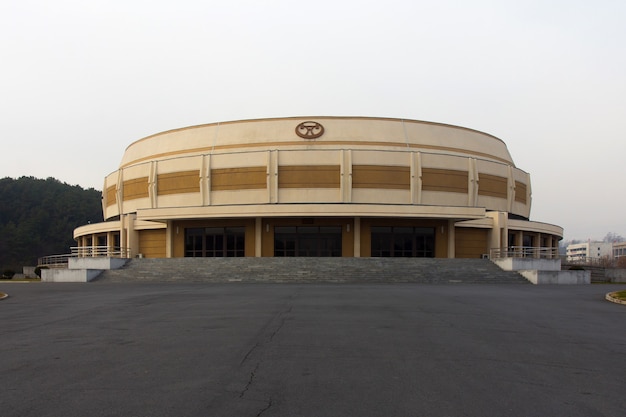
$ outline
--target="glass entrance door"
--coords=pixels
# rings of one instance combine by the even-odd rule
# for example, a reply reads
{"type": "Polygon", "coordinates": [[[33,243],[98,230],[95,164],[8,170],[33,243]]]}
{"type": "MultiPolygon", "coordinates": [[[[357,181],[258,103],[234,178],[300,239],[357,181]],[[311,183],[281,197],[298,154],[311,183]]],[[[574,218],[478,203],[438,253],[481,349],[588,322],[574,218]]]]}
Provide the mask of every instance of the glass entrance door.
{"type": "Polygon", "coordinates": [[[274,230],[274,256],[279,257],[292,257],[296,256],[309,257],[340,257],[342,253],[342,230],[341,226],[277,226],[274,230]]]}
{"type": "Polygon", "coordinates": [[[245,256],[245,227],[208,227],[206,228],[191,228],[185,229],[185,257],[241,257],[245,256]]]}
{"type": "Polygon", "coordinates": [[[371,227],[371,257],[434,257],[435,237],[435,233],[434,228],[414,227],[383,227],[371,227]]]}

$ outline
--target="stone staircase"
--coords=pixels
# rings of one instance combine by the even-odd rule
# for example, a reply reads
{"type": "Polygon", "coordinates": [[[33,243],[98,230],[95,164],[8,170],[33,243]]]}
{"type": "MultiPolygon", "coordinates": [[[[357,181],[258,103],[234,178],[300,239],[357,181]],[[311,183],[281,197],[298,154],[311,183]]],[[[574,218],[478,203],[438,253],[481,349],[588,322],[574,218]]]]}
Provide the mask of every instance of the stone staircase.
{"type": "Polygon", "coordinates": [[[285,283],[404,283],[449,284],[469,283],[486,284],[528,284],[528,281],[516,272],[504,271],[490,261],[482,259],[401,258],[310,258],[306,257],[286,258],[139,258],[133,259],[120,269],[103,271],[95,281],[100,282],[194,282],[221,283],[232,282],[285,283]]]}

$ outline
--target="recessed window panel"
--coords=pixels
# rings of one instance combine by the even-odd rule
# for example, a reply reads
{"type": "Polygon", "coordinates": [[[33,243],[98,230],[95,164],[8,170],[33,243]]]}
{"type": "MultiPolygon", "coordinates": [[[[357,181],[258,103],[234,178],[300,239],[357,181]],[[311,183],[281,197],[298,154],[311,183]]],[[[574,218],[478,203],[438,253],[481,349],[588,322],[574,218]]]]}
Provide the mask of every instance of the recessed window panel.
{"type": "Polygon", "coordinates": [[[318,257],[336,257],[341,256],[342,247],[341,242],[342,231],[341,226],[295,226],[289,227],[279,226],[274,228],[274,237],[275,241],[274,250],[274,255],[278,257],[285,256],[318,257]]]}
{"type": "Polygon", "coordinates": [[[376,226],[371,228],[371,257],[434,257],[434,228],[412,227],[384,227],[376,226]]]}
{"type": "Polygon", "coordinates": [[[214,227],[206,228],[191,228],[185,229],[185,257],[241,257],[245,256],[245,227],[230,227],[226,228],[214,227]]]}

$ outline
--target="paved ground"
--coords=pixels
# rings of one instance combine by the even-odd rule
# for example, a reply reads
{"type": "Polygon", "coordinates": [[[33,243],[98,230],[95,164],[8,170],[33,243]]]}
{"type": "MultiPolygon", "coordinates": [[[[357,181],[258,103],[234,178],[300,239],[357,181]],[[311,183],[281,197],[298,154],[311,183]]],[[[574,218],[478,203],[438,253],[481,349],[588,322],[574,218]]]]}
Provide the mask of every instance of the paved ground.
{"type": "Polygon", "coordinates": [[[12,296],[0,302],[0,414],[4,416],[153,416],[483,416],[623,416],[626,409],[626,307],[604,301],[604,293],[625,287],[610,285],[564,286],[421,285],[409,284],[380,285],[200,284],[0,284],[0,288],[12,296]]]}

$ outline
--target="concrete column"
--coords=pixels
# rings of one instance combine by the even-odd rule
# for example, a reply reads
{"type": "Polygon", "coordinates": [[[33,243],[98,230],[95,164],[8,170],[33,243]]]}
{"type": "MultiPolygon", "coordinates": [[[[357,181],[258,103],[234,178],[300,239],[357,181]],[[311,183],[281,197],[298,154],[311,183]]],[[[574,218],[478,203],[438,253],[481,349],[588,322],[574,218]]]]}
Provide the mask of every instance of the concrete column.
{"type": "Polygon", "coordinates": [[[127,238],[128,240],[127,226],[126,228],[127,219],[127,215],[121,214],[120,217],[120,243],[121,249],[124,253],[123,257],[130,257],[130,254],[128,250],[129,248],[127,238]]]}
{"type": "Polygon", "coordinates": [[[354,257],[360,257],[361,247],[361,226],[360,217],[355,217],[354,220],[354,229],[353,233],[354,243],[354,257]]]}
{"type": "Polygon", "coordinates": [[[109,257],[113,255],[115,250],[114,243],[113,232],[109,231],[108,231],[106,235],[107,249],[107,256],[109,256],[109,257]]]}
{"type": "Polygon", "coordinates": [[[478,193],[479,179],[477,167],[475,158],[468,158],[468,206],[473,208],[476,204],[478,193]]]}
{"type": "Polygon", "coordinates": [[[490,245],[489,250],[493,249],[497,249],[504,250],[506,247],[508,239],[508,225],[506,213],[502,212],[490,212],[486,215],[492,218],[493,222],[492,228],[489,234],[489,243],[490,245]],[[505,236],[503,239],[503,235],[505,236]]]}
{"type": "Polygon", "coordinates": [[[455,258],[455,221],[453,220],[448,220],[448,258],[455,258]]]}
{"type": "Polygon", "coordinates": [[[497,222],[497,218],[498,217],[494,216],[493,221],[494,223],[492,228],[489,233],[489,250],[500,248],[501,245],[500,238],[499,226],[497,222]]]}
{"type": "Polygon", "coordinates": [[[132,257],[136,257],[139,253],[138,242],[139,244],[138,233],[135,229],[135,224],[136,214],[132,213],[126,216],[127,223],[126,227],[127,233],[127,247],[129,251],[129,255],[132,259],[132,257]]]}
{"type": "Polygon", "coordinates": [[[211,187],[210,183],[211,179],[211,155],[204,155],[201,161],[200,176],[199,180],[200,184],[200,194],[202,205],[206,206],[211,205],[211,187]]]}
{"type": "Polygon", "coordinates": [[[173,243],[175,234],[173,221],[169,220],[166,223],[165,251],[165,257],[168,258],[172,258],[173,256],[173,243]]]}
{"type": "Polygon", "coordinates": [[[98,244],[97,234],[92,234],[91,237],[92,240],[91,255],[93,257],[97,256],[98,244]]]}
{"type": "Polygon", "coordinates": [[[421,204],[422,192],[422,169],[421,152],[411,152],[411,162],[410,166],[411,180],[410,186],[411,198],[411,202],[416,205],[421,204]]]}
{"type": "Polygon", "coordinates": [[[255,257],[261,257],[262,255],[262,235],[263,231],[262,226],[262,218],[258,217],[255,220],[255,231],[254,235],[255,243],[255,257]]]}
{"type": "Polygon", "coordinates": [[[274,150],[268,152],[268,167],[267,171],[268,179],[268,191],[269,203],[278,203],[278,175],[279,157],[278,150],[274,150]]]}
{"type": "Polygon", "coordinates": [[[340,189],[341,196],[344,203],[350,203],[352,198],[352,154],[351,150],[342,150],[340,153],[341,174],[340,189]]]}

